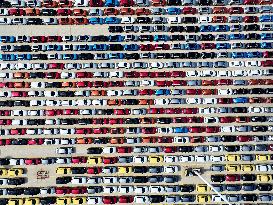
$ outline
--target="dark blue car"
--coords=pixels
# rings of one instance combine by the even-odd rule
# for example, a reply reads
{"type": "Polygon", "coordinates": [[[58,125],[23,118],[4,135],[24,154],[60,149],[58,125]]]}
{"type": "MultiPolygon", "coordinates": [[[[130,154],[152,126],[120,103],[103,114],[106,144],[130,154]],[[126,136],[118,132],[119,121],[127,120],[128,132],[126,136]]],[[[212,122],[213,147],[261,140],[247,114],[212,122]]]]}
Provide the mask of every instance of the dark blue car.
{"type": "Polygon", "coordinates": [[[230,34],[230,40],[244,40],[245,37],[244,34],[230,34]]]}
{"type": "Polygon", "coordinates": [[[173,7],[171,7],[167,9],[167,14],[172,15],[177,15],[181,14],[181,9],[179,8],[173,7]]]}
{"type": "Polygon", "coordinates": [[[106,0],[104,4],[105,7],[118,7],[119,5],[119,1],[117,0],[106,0]]]}
{"type": "Polygon", "coordinates": [[[261,36],[261,40],[273,40],[273,33],[262,33],[261,36]]]}
{"type": "Polygon", "coordinates": [[[211,32],[215,31],[215,30],[214,26],[208,25],[204,25],[200,26],[200,32],[211,32]]]}
{"type": "Polygon", "coordinates": [[[231,48],[230,43],[216,43],[216,49],[220,50],[221,49],[230,49],[231,48]]]}
{"type": "Polygon", "coordinates": [[[184,49],[187,50],[197,50],[201,49],[201,46],[199,44],[195,43],[187,43],[189,44],[185,44],[184,49]]]}
{"type": "Polygon", "coordinates": [[[138,44],[127,44],[124,46],[124,50],[129,51],[136,51],[140,49],[138,48],[140,48],[138,44]]]}
{"type": "Polygon", "coordinates": [[[171,38],[167,35],[154,35],[154,41],[158,42],[159,41],[167,41],[171,38]]]}
{"type": "Polygon", "coordinates": [[[218,25],[214,27],[214,31],[219,32],[225,32],[230,31],[230,27],[227,25],[218,25]]]}
{"type": "Polygon", "coordinates": [[[245,55],[246,58],[261,58],[262,57],[262,53],[260,52],[246,52],[245,55]]]}
{"type": "Polygon", "coordinates": [[[232,56],[231,54],[232,58],[244,58],[245,57],[245,53],[243,52],[232,52],[232,56]]]}
{"type": "Polygon", "coordinates": [[[92,50],[95,51],[107,51],[109,47],[109,45],[105,44],[96,44],[92,45],[92,50]]]}
{"type": "Polygon", "coordinates": [[[107,17],[104,19],[104,23],[107,24],[119,24],[121,21],[121,19],[116,17],[107,17]]]}
{"type": "Polygon", "coordinates": [[[249,101],[247,97],[236,97],[238,98],[233,98],[233,103],[248,103],[248,101],[249,101]]]}
{"type": "Polygon", "coordinates": [[[262,49],[269,49],[273,48],[272,44],[273,46],[272,42],[262,42],[260,46],[261,46],[262,49]]]}
{"type": "Polygon", "coordinates": [[[110,34],[109,38],[109,42],[120,42],[124,41],[125,37],[120,35],[115,35],[111,36],[110,34]]]}

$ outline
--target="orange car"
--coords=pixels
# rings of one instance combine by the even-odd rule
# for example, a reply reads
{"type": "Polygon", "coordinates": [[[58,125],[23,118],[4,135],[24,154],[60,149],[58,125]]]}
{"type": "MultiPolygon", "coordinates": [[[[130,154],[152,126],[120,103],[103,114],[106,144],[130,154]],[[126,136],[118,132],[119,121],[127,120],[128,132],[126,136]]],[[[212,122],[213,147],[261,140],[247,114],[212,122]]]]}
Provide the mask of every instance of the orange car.
{"type": "Polygon", "coordinates": [[[59,6],[62,7],[73,7],[73,1],[69,0],[59,0],[59,6]]]}
{"type": "Polygon", "coordinates": [[[16,72],[13,74],[13,78],[24,79],[22,78],[28,79],[30,77],[29,73],[24,72],[26,73],[22,72],[16,72]]]}
{"type": "Polygon", "coordinates": [[[266,98],[265,103],[273,103],[273,98],[266,98]]]}
{"type": "Polygon", "coordinates": [[[225,7],[214,7],[213,10],[213,14],[224,14],[228,13],[228,9],[225,7]]]}
{"type": "Polygon", "coordinates": [[[15,82],[13,86],[15,87],[13,88],[30,88],[30,83],[26,82],[15,82]]]}
{"type": "Polygon", "coordinates": [[[151,13],[152,12],[148,9],[144,8],[138,8],[137,10],[136,8],[135,14],[138,15],[150,15],[151,13]]]}
{"type": "Polygon", "coordinates": [[[156,143],[157,141],[156,137],[143,137],[142,139],[142,143],[156,143]]]}
{"type": "Polygon", "coordinates": [[[140,118],[140,123],[143,124],[155,124],[155,119],[154,118],[150,118],[146,117],[148,118],[140,118]]]}
{"type": "Polygon", "coordinates": [[[65,88],[69,87],[74,88],[76,88],[77,87],[76,82],[62,82],[62,87],[65,88]]]}
{"type": "Polygon", "coordinates": [[[117,106],[122,105],[122,100],[120,99],[116,99],[114,100],[109,100],[107,101],[107,105],[113,106],[117,105],[119,105],[117,106]]]}
{"type": "Polygon", "coordinates": [[[266,102],[266,99],[265,98],[257,97],[252,97],[254,98],[249,98],[249,103],[262,103],[266,102]]]}
{"type": "Polygon", "coordinates": [[[110,128],[110,133],[113,134],[124,134],[125,132],[125,128],[110,128]]]}
{"type": "Polygon", "coordinates": [[[63,25],[73,25],[74,24],[74,20],[71,18],[59,18],[58,20],[58,24],[63,25]]]}
{"type": "Polygon", "coordinates": [[[28,16],[36,16],[40,15],[40,10],[38,9],[30,8],[26,8],[25,11],[25,15],[28,16]]]}
{"type": "Polygon", "coordinates": [[[273,83],[273,79],[266,79],[264,83],[266,85],[272,85],[273,83]]]}
{"type": "Polygon", "coordinates": [[[93,142],[92,138],[77,138],[76,143],[79,144],[92,144],[93,142]]]}
{"type": "Polygon", "coordinates": [[[43,6],[47,8],[54,8],[58,7],[58,2],[53,0],[43,0],[43,6]]]}
{"type": "Polygon", "coordinates": [[[208,86],[215,85],[215,81],[213,80],[202,80],[202,86],[208,86]]]}
{"type": "Polygon", "coordinates": [[[150,99],[151,100],[145,99],[140,99],[139,101],[139,105],[153,105],[154,104],[154,100],[150,99]]]}
{"type": "Polygon", "coordinates": [[[213,95],[217,94],[217,89],[202,89],[202,95],[213,95]]]}
{"type": "Polygon", "coordinates": [[[162,6],[166,5],[166,1],[164,0],[152,0],[152,5],[155,6],[162,6]]]}
{"type": "Polygon", "coordinates": [[[212,18],[212,22],[215,23],[223,23],[227,22],[227,18],[224,16],[215,16],[212,18]]]}
{"type": "Polygon", "coordinates": [[[104,14],[107,15],[118,15],[119,14],[119,10],[118,10],[114,8],[107,8],[105,9],[104,10],[104,14]]]}
{"type": "Polygon", "coordinates": [[[130,8],[121,8],[120,10],[120,14],[123,15],[134,15],[135,14],[135,10],[134,10],[130,8]]]}
{"type": "Polygon", "coordinates": [[[110,141],[111,144],[123,144],[125,142],[124,138],[111,138],[110,141]]]}
{"type": "Polygon", "coordinates": [[[74,16],[87,16],[87,11],[82,9],[74,9],[73,12],[74,16]]]}
{"type": "Polygon", "coordinates": [[[265,84],[265,80],[261,79],[251,79],[249,80],[248,81],[249,85],[261,85],[265,84]]]}
{"type": "Polygon", "coordinates": [[[74,18],[74,24],[77,25],[85,25],[89,24],[88,19],[86,18],[74,18]]]}

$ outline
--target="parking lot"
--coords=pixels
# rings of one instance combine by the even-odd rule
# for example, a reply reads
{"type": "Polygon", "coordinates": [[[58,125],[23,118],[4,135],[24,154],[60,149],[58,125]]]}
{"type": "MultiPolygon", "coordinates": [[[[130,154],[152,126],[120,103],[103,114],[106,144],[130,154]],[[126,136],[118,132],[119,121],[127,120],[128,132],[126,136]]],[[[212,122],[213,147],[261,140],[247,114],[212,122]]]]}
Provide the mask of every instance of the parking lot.
{"type": "Polygon", "coordinates": [[[272,203],[273,155],[273,85],[273,32],[272,1],[266,0],[225,1],[195,0],[151,0],[124,0],[116,1],[74,0],[74,6],[68,6],[70,1],[47,1],[31,10],[32,2],[25,0],[25,5],[13,3],[11,7],[0,2],[0,187],[0,205],[55,204],[59,205],[76,204],[264,204],[272,203]]]}

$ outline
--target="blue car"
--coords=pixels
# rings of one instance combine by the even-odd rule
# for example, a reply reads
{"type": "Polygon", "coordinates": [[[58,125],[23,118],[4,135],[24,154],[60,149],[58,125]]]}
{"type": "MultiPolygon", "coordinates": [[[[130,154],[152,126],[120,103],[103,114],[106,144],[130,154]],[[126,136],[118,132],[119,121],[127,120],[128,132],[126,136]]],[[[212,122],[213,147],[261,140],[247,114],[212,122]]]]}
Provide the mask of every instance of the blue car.
{"type": "Polygon", "coordinates": [[[105,7],[118,7],[119,5],[119,1],[117,0],[106,0],[104,4],[105,7]]]}
{"type": "Polygon", "coordinates": [[[182,11],[180,8],[173,7],[171,7],[167,9],[167,14],[172,15],[177,15],[181,14],[181,10],[182,11]]]}
{"type": "Polygon", "coordinates": [[[119,24],[121,21],[121,19],[116,17],[108,17],[104,19],[104,23],[107,24],[119,24]]]}
{"type": "Polygon", "coordinates": [[[188,133],[189,131],[187,127],[174,127],[173,129],[173,133],[188,133]]]}
{"type": "Polygon", "coordinates": [[[263,15],[259,17],[259,21],[262,22],[272,22],[273,16],[271,15],[263,15]]]}
{"type": "Polygon", "coordinates": [[[13,61],[17,60],[18,56],[15,54],[0,54],[0,60],[7,61],[13,61]]]}
{"type": "Polygon", "coordinates": [[[93,18],[89,18],[89,24],[95,25],[96,24],[103,24],[104,23],[104,19],[103,18],[95,17],[91,17],[93,18]]]}
{"type": "Polygon", "coordinates": [[[158,89],[160,90],[155,90],[155,94],[156,96],[165,95],[170,95],[171,93],[169,89],[158,89]]]}
{"type": "Polygon", "coordinates": [[[233,98],[233,103],[248,103],[249,99],[246,97],[236,97],[238,98],[233,98]]]}
{"type": "Polygon", "coordinates": [[[124,59],[125,57],[124,53],[111,53],[108,55],[109,59],[124,59]]]}
{"type": "Polygon", "coordinates": [[[17,57],[18,60],[32,60],[32,55],[30,54],[18,54],[17,57]]]}
{"type": "Polygon", "coordinates": [[[231,48],[230,43],[216,43],[216,49],[219,49],[217,50],[222,49],[230,49],[231,48]]]}
{"type": "Polygon", "coordinates": [[[260,46],[261,46],[262,49],[269,49],[273,48],[272,43],[273,42],[262,42],[260,46]]]}
{"type": "Polygon", "coordinates": [[[200,32],[211,32],[215,31],[215,30],[214,26],[208,25],[204,25],[200,26],[200,32]]]}
{"type": "Polygon", "coordinates": [[[0,42],[8,43],[12,43],[16,42],[16,40],[15,36],[0,36],[0,42]]]}
{"type": "Polygon", "coordinates": [[[135,51],[139,50],[140,46],[139,48],[139,45],[135,44],[127,44],[124,46],[124,50],[127,51],[135,51]]]}
{"type": "Polygon", "coordinates": [[[261,40],[273,40],[273,33],[262,33],[261,36],[261,40]]]}
{"type": "Polygon", "coordinates": [[[230,34],[230,40],[244,40],[245,38],[244,34],[230,34]]]}
{"type": "Polygon", "coordinates": [[[230,26],[226,25],[218,25],[214,27],[214,31],[219,32],[225,32],[230,31],[230,26]]]}
{"type": "Polygon", "coordinates": [[[78,45],[77,50],[80,51],[84,51],[88,50],[89,46],[87,45],[78,45]]]}
{"type": "Polygon", "coordinates": [[[246,58],[261,58],[262,57],[262,53],[260,52],[246,52],[245,55],[246,58]]]}
{"type": "Polygon", "coordinates": [[[189,44],[185,44],[184,49],[187,50],[200,50],[201,48],[201,46],[199,44],[195,43],[187,43],[189,44]]]}
{"type": "Polygon", "coordinates": [[[170,37],[167,35],[154,35],[154,41],[158,42],[159,41],[166,41],[170,40],[170,37]]]}
{"type": "Polygon", "coordinates": [[[243,52],[232,52],[232,58],[244,58],[245,57],[245,53],[243,52]]]}
{"type": "Polygon", "coordinates": [[[95,51],[107,51],[109,47],[108,45],[104,44],[96,44],[92,45],[92,50],[95,51]]]}
{"type": "Polygon", "coordinates": [[[109,38],[109,42],[123,42],[125,38],[125,36],[117,35],[110,36],[112,35],[108,36],[109,38]]]}

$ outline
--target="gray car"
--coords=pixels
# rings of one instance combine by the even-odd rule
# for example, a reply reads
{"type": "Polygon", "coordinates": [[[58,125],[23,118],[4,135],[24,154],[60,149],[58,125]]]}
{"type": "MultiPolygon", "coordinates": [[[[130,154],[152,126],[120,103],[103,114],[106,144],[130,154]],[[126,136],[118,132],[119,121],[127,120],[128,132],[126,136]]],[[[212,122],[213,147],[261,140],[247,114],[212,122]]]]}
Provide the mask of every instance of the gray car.
{"type": "Polygon", "coordinates": [[[247,184],[243,184],[241,188],[241,190],[246,191],[252,191],[256,190],[256,185],[253,183],[245,183],[247,184]]]}
{"type": "Polygon", "coordinates": [[[262,6],[260,9],[260,13],[271,13],[273,10],[272,6],[262,6]]]}
{"type": "Polygon", "coordinates": [[[239,86],[244,85],[248,85],[248,81],[246,80],[234,80],[233,83],[233,85],[238,85],[239,86]]]}
{"type": "Polygon", "coordinates": [[[164,167],[157,166],[155,167],[149,167],[148,172],[151,173],[159,173],[164,172],[164,167]]]}
{"type": "Polygon", "coordinates": [[[166,186],[165,189],[166,192],[178,192],[180,190],[179,186],[166,186]]]}
{"type": "Polygon", "coordinates": [[[152,176],[148,178],[148,182],[151,183],[158,183],[163,181],[165,179],[161,176],[152,176]]]}
{"type": "Polygon", "coordinates": [[[225,170],[225,166],[223,165],[211,165],[211,171],[213,171],[220,172],[225,170]]]}
{"type": "Polygon", "coordinates": [[[179,180],[177,176],[165,176],[164,178],[164,182],[167,183],[174,183],[179,181],[177,180],[179,180]]]}
{"type": "Polygon", "coordinates": [[[197,86],[201,85],[202,81],[200,80],[188,80],[187,83],[188,86],[197,86]]]}
{"type": "Polygon", "coordinates": [[[230,202],[236,202],[240,201],[240,196],[236,195],[227,195],[227,200],[230,202]]]}
{"type": "Polygon", "coordinates": [[[208,136],[207,138],[206,136],[206,141],[209,142],[217,142],[221,141],[219,136],[208,136]]]}
{"type": "Polygon", "coordinates": [[[240,191],[241,190],[241,186],[236,184],[227,184],[226,186],[226,190],[229,191],[240,191]]]}
{"type": "Polygon", "coordinates": [[[259,195],[258,199],[261,201],[271,201],[272,200],[272,196],[268,194],[261,194],[263,195],[259,195]]]}
{"type": "Polygon", "coordinates": [[[254,14],[259,13],[259,8],[257,7],[251,6],[246,7],[244,9],[244,13],[247,14],[254,14]]]}
{"type": "Polygon", "coordinates": [[[197,5],[197,1],[195,0],[183,0],[182,3],[183,6],[193,5],[197,5]]]}
{"type": "Polygon", "coordinates": [[[248,154],[243,155],[245,154],[241,155],[241,161],[249,161],[249,162],[254,160],[254,155],[248,154]]]}
{"type": "Polygon", "coordinates": [[[175,203],[180,201],[180,199],[181,201],[180,196],[175,196],[171,195],[173,196],[165,196],[165,202],[170,203],[175,203]]]}
{"type": "Polygon", "coordinates": [[[219,184],[214,184],[213,186],[216,191],[221,192],[225,191],[225,187],[223,185],[219,184]]]}
{"type": "Polygon", "coordinates": [[[243,0],[229,0],[229,4],[232,5],[239,5],[243,4],[243,0]]]}

